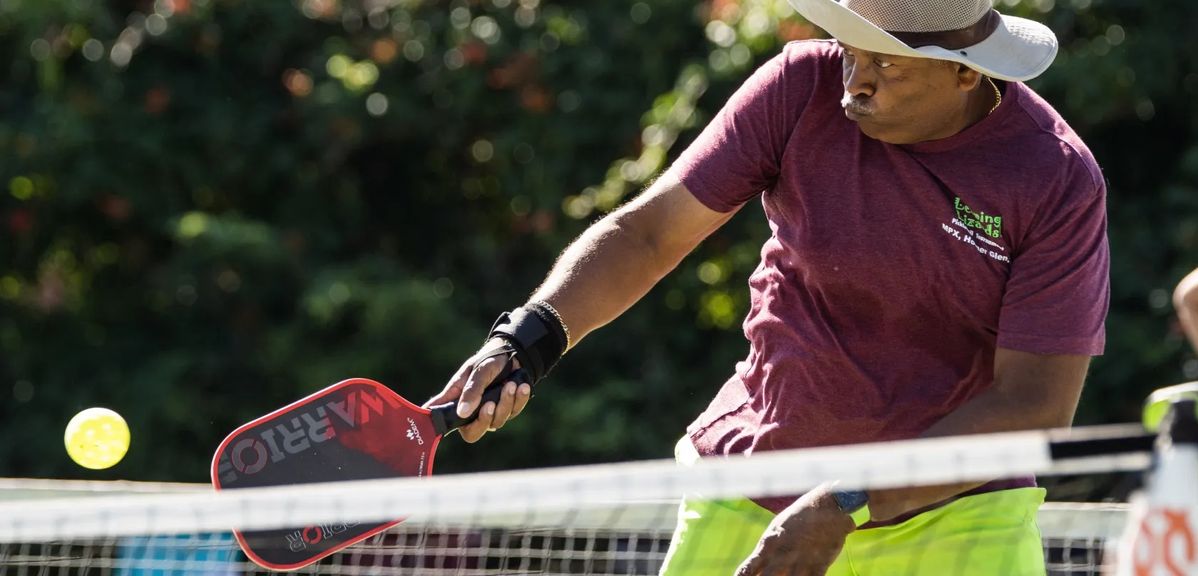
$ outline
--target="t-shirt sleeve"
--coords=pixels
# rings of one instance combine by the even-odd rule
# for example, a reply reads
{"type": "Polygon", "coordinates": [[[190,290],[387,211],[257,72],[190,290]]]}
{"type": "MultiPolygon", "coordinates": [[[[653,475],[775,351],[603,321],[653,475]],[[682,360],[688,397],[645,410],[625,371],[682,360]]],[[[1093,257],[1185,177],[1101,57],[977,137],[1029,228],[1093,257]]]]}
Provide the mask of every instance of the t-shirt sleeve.
{"type": "Polygon", "coordinates": [[[815,53],[792,44],[787,49],[763,65],[737,90],[720,111],[668,171],[706,206],[720,212],[732,211],[773,185],[779,173],[783,153],[798,116],[805,94],[801,70],[796,70],[794,58],[815,58],[815,53]]]}
{"type": "Polygon", "coordinates": [[[1109,250],[1108,246],[1105,185],[1083,166],[1076,166],[1064,185],[1073,189],[1059,197],[1075,199],[1042,206],[1022,250],[1012,258],[1010,275],[1003,300],[999,323],[998,346],[1032,353],[1101,355],[1105,344],[1105,320],[1109,306],[1109,250]]]}

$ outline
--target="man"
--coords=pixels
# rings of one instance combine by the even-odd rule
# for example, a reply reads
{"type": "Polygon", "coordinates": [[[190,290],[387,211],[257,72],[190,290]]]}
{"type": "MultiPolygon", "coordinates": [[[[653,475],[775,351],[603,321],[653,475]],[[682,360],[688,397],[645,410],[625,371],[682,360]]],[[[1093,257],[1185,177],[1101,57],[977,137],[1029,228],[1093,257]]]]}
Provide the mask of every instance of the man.
{"type": "Polygon", "coordinates": [[[1198,268],[1183,278],[1175,290],[1173,297],[1174,305],[1183,330],[1195,350],[1198,351],[1198,268]]]}
{"type": "MultiPolygon", "coordinates": [[[[484,349],[466,362],[431,404],[460,397],[462,414],[480,408],[480,392],[513,358],[537,380],[573,344],[627,309],[743,204],[760,196],[772,232],[749,284],[752,304],[743,327],[751,350],[677,448],[679,461],[780,449],[1070,425],[1091,356],[1103,350],[1109,267],[1103,178],[1089,151],[1052,108],[1021,82],[1044,72],[1056,53],[1055,36],[1040,24],[995,13],[989,0],[791,0],[798,12],[836,39],[792,43],[751,77],[668,171],[640,196],[595,224],[567,248],[528,304],[500,317],[484,349]]],[[[711,502],[686,498],[663,574],[1044,574],[1035,512],[1044,495],[1029,478],[956,485],[861,492],[838,491],[832,483],[795,498],[711,502]]],[[[472,442],[525,409],[530,387],[508,381],[498,401],[482,403],[479,421],[461,431],[472,442]]]]}

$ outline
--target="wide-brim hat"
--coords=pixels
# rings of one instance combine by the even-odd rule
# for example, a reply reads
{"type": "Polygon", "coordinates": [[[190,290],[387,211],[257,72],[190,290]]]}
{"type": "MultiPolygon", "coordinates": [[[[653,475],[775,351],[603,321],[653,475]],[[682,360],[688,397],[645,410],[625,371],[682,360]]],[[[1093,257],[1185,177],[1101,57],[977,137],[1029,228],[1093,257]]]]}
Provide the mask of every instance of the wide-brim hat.
{"type": "Polygon", "coordinates": [[[1057,54],[1058,44],[1055,34],[1044,25],[1027,19],[1001,14],[995,11],[991,0],[789,0],[792,6],[805,18],[835,38],[853,47],[872,52],[912,57],[937,59],[959,62],[990,77],[1011,81],[1023,81],[1036,77],[1048,68],[1057,54]]]}

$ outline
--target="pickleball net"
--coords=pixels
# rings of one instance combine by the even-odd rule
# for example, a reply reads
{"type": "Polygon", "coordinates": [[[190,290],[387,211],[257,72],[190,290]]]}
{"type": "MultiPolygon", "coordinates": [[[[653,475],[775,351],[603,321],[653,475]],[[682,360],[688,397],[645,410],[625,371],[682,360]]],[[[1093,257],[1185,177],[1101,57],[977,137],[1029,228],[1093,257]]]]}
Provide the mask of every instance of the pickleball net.
{"type": "MultiPolygon", "coordinates": [[[[126,576],[266,574],[241,552],[230,530],[305,528],[317,534],[361,523],[408,518],[403,522],[297,572],[307,574],[656,574],[669,548],[680,497],[687,494],[715,498],[795,495],[834,479],[845,487],[884,488],[1035,475],[1052,491],[1099,500],[1112,496],[1113,487],[1139,476],[1152,462],[1151,439],[1131,427],[1101,427],[1049,432],[1024,432],[764,453],[748,458],[707,459],[687,468],[667,460],[402,479],[214,491],[201,485],[14,480],[0,481],[0,575],[108,574],[126,576]]],[[[1050,576],[1098,575],[1127,520],[1126,505],[1118,502],[1049,502],[1039,511],[1039,523],[1050,576]]],[[[711,552],[719,555],[719,542],[713,542],[711,552]]]]}

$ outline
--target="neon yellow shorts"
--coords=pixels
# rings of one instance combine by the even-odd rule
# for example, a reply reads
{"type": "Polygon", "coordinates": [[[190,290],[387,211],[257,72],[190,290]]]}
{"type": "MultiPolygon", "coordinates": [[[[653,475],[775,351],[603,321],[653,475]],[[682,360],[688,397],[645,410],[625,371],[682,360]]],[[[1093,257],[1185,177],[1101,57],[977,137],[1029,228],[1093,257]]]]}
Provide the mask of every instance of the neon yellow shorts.
{"type": "MultiPolygon", "coordinates": [[[[827,572],[827,576],[931,576],[956,575],[979,576],[1044,576],[1046,572],[1040,533],[1036,521],[1036,514],[1046,495],[1042,488],[1018,488],[965,497],[896,525],[857,531],[850,534],[840,555],[827,572]]],[[[685,498],[680,507],[678,521],[665,562],[660,573],[664,576],[729,576],[752,551],[774,515],[748,499],[716,500],[685,498]]],[[[699,458],[686,438],[675,449],[679,462],[685,465],[699,458]]]]}

